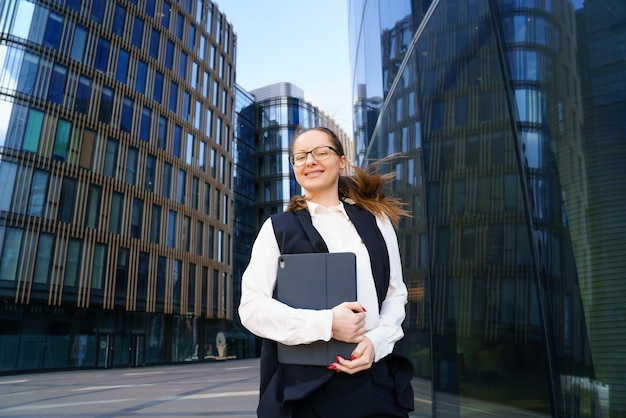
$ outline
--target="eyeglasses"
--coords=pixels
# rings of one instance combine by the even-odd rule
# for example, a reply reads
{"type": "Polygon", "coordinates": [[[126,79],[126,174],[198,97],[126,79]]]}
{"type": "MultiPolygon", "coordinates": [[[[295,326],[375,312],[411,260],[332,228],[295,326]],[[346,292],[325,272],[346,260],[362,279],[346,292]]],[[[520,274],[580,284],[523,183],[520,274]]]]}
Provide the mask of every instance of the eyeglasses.
{"type": "Polygon", "coordinates": [[[322,161],[328,159],[331,155],[331,151],[335,152],[337,155],[341,156],[340,152],[336,149],[330,146],[319,146],[310,151],[306,152],[298,152],[291,155],[289,159],[291,164],[295,167],[303,166],[306,162],[309,153],[311,154],[316,161],[322,161]]]}

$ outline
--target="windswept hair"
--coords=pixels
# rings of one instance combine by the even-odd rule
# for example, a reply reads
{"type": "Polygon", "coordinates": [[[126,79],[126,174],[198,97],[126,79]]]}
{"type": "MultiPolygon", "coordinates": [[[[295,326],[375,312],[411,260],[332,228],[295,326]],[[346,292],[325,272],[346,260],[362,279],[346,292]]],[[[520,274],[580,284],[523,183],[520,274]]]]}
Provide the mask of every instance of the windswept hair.
{"type": "MultiPolygon", "coordinates": [[[[364,170],[349,163],[355,171],[355,175],[339,175],[338,192],[340,200],[357,204],[376,216],[387,215],[396,227],[402,216],[411,216],[404,208],[406,204],[399,199],[385,193],[387,186],[394,180],[395,172],[380,174],[379,169],[380,165],[398,157],[394,154],[372,163],[364,170]]],[[[343,146],[335,133],[326,127],[316,127],[305,130],[301,129],[296,130],[294,140],[303,133],[314,130],[326,133],[330,138],[333,145],[341,156],[345,155],[343,146]]],[[[307,208],[306,196],[293,196],[287,208],[287,212],[307,208]]]]}

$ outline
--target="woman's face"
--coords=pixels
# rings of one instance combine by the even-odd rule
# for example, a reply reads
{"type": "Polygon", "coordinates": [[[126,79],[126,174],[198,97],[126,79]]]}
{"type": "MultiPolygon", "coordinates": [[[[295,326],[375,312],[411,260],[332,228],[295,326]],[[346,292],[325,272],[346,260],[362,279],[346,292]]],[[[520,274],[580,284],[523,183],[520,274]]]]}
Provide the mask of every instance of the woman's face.
{"type": "MultiPolygon", "coordinates": [[[[346,163],[346,156],[340,156],[334,151],[327,149],[330,153],[329,157],[318,162],[311,153],[306,154],[306,159],[303,165],[293,167],[296,180],[305,190],[307,197],[314,201],[319,198],[331,197],[338,201],[338,182],[339,176],[346,163]]],[[[336,148],[327,133],[315,130],[310,130],[299,135],[292,145],[292,154],[313,151],[315,148],[327,146],[336,148]]]]}

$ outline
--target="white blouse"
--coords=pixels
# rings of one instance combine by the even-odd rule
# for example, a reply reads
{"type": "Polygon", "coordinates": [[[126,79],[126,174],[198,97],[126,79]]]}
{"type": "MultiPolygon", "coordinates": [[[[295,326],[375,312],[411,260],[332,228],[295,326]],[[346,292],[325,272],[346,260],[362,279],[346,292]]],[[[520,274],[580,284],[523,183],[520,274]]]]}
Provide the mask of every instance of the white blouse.
{"type": "MultiPolygon", "coordinates": [[[[375,362],[392,352],[395,343],[404,336],[401,325],[405,317],[404,306],[407,302],[407,290],[403,281],[401,263],[396,233],[388,217],[377,217],[377,224],[383,236],[388,249],[390,266],[390,281],[386,297],[379,313],[377,296],[368,251],[346,213],[342,203],[334,207],[327,208],[311,202],[307,202],[313,225],[324,240],[330,252],[352,252],[356,254],[357,266],[357,299],[366,310],[366,335],[375,347],[375,362]]],[[[242,294],[239,309],[242,324],[255,335],[289,345],[303,344],[319,340],[328,341],[332,335],[332,313],[330,309],[324,310],[299,309],[290,307],[272,298],[277,272],[277,262],[280,252],[275,237],[271,219],[267,219],[262,226],[253,246],[249,264],[242,277],[242,294]]]]}

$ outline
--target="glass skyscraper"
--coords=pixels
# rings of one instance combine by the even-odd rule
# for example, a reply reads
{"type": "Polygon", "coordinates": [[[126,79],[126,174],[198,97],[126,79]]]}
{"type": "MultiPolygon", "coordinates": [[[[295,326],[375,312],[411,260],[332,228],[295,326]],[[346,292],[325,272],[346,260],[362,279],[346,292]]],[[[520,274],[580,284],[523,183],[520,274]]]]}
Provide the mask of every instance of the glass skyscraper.
{"type": "Polygon", "coordinates": [[[0,371],[85,367],[133,366],[237,356],[237,342],[229,339],[228,324],[233,317],[233,165],[232,148],[235,81],[233,28],[211,1],[203,0],[118,0],[69,0],[57,1],[13,0],[0,2],[0,371]]]}
{"type": "Polygon", "coordinates": [[[626,342],[625,287],[621,284],[626,262],[622,254],[626,246],[626,171],[623,110],[626,99],[625,33],[626,3],[615,0],[515,0],[408,0],[395,2],[352,0],[349,7],[356,149],[358,161],[403,153],[388,169],[396,173],[392,192],[406,201],[413,215],[399,227],[399,239],[409,296],[404,338],[398,349],[411,358],[415,367],[416,411],[413,416],[483,416],[617,417],[626,414],[626,342]]]}

